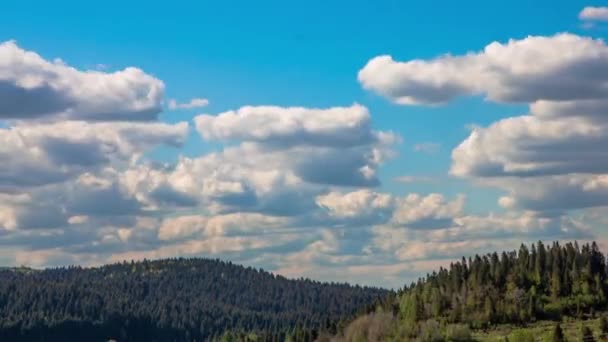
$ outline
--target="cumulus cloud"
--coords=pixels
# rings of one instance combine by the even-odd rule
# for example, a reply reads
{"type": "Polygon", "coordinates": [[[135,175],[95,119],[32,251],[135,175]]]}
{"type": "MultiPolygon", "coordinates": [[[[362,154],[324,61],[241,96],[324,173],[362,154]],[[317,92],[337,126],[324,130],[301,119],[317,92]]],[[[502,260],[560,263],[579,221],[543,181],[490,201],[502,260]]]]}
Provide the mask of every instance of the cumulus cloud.
{"type": "Polygon", "coordinates": [[[360,190],[346,193],[336,192],[330,192],[317,197],[317,204],[323,209],[330,219],[335,219],[339,222],[347,222],[351,225],[364,224],[390,224],[415,230],[420,229],[438,229],[452,226],[454,219],[463,215],[465,198],[462,194],[449,202],[442,194],[434,193],[424,195],[412,193],[402,197],[384,193],[380,193],[369,190],[360,190]]]}
{"type": "Polygon", "coordinates": [[[110,255],[109,260],[114,262],[118,261],[133,260],[167,258],[182,256],[207,256],[211,255],[218,256],[230,256],[235,257],[243,253],[256,250],[262,252],[266,249],[287,244],[298,240],[302,238],[302,234],[292,233],[284,233],[271,236],[215,236],[204,239],[195,239],[184,241],[179,243],[162,245],[154,249],[148,250],[129,250],[110,255]]]}
{"type": "Polygon", "coordinates": [[[403,62],[396,61],[390,56],[379,56],[372,59],[359,72],[358,78],[363,87],[401,104],[441,104],[461,96],[481,95],[492,101],[525,103],[540,100],[563,100],[604,98],[607,94],[608,73],[604,72],[608,63],[608,47],[600,40],[564,33],[549,37],[532,36],[519,40],[511,40],[506,43],[494,42],[488,45],[480,52],[471,52],[460,56],[444,55],[431,60],[414,60],[403,62]]]}
{"type": "Polygon", "coordinates": [[[169,100],[168,106],[170,110],[186,109],[190,109],[201,108],[206,106],[209,104],[209,100],[204,98],[194,98],[189,101],[184,103],[179,103],[177,100],[173,99],[169,100]]]}
{"type": "Polygon", "coordinates": [[[13,41],[0,43],[0,119],[13,119],[20,120],[53,118],[58,119],[107,121],[112,120],[152,120],[157,118],[164,94],[164,86],[163,82],[137,68],[130,67],[120,71],[109,73],[94,70],[80,71],[67,65],[60,60],[48,61],[34,52],[22,49],[13,41]]]}
{"type": "Polygon", "coordinates": [[[499,199],[499,204],[506,208],[513,209],[527,209],[548,212],[562,212],[573,209],[578,209],[608,205],[608,175],[570,174],[568,175],[551,176],[528,178],[496,178],[482,181],[487,185],[505,190],[507,194],[499,199]]]}
{"type": "Polygon", "coordinates": [[[314,208],[314,197],[320,191],[319,187],[305,183],[291,171],[283,168],[284,160],[276,160],[274,156],[256,155],[255,150],[249,151],[240,147],[226,149],[220,153],[214,153],[194,158],[182,157],[172,169],[155,168],[148,165],[141,165],[131,168],[122,174],[122,181],[130,192],[150,207],[166,207],[170,204],[177,206],[203,205],[206,209],[216,213],[241,212],[258,212],[282,216],[288,216],[301,214],[314,208]]]}
{"type": "Polygon", "coordinates": [[[579,19],[586,21],[608,21],[608,7],[600,7],[588,6],[583,8],[579,14],[579,19]]]}
{"type": "Polygon", "coordinates": [[[158,145],[180,146],[186,137],[188,127],[186,122],[173,125],[161,123],[135,123],[127,122],[105,123],[89,123],[82,121],[66,121],[48,124],[19,125],[0,129],[0,158],[4,161],[0,167],[0,191],[17,190],[22,187],[42,185],[64,181],[85,172],[101,168],[113,161],[128,161],[158,145]]]}
{"type": "Polygon", "coordinates": [[[476,127],[468,137],[452,151],[452,164],[450,172],[455,176],[471,178],[480,184],[500,188],[509,193],[498,201],[503,207],[546,211],[565,210],[606,205],[606,188],[604,179],[608,173],[607,155],[604,147],[608,142],[607,128],[608,124],[605,114],[606,100],[537,101],[531,104],[530,114],[500,120],[486,127],[476,127]]]}
{"type": "Polygon", "coordinates": [[[464,255],[470,255],[474,253],[483,253],[510,248],[515,248],[523,242],[533,242],[546,239],[557,240],[588,240],[593,238],[591,231],[584,223],[574,220],[566,216],[550,217],[541,216],[533,212],[512,212],[500,215],[491,214],[484,216],[466,215],[462,214],[454,217],[452,224],[436,230],[418,230],[406,229],[393,225],[380,225],[373,228],[374,236],[369,248],[390,253],[398,260],[404,261],[438,259],[456,259],[464,255]]]}
{"type": "Polygon", "coordinates": [[[455,148],[452,154],[453,163],[451,173],[460,176],[536,176],[580,172],[599,173],[608,171],[608,165],[605,161],[608,152],[603,148],[608,142],[605,128],[608,121],[600,124],[583,118],[568,118],[544,120],[534,116],[521,116],[501,120],[485,128],[475,128],[468,138],[455,148]]]}
{"type": "MultiPolygon", "coordinates": [[[[388,276],[391,285],[400,286],[403,282],[464,254],[502,249],[530,238],[590,238],[587,224],[566,217],[565,198],[580,198],[581,207],[606,202],[608,184],[601,159],[605,127],[603,89],[585,93],[576,86],[603,87],[605,45],[600,41],[564,34],[489,45],[483,52],[454,57],[444,56],[432,61],[395,62],[386,57],[373,60],[360,73],[361,84],[402,103],[441,103],[462,95],[481,95],[500,102],[532,102],[529,115],[473,130],[470,137],[454,151],[452,173],[506,191],[500,200],[506,214],[467,215],[464,196],[449,198],[441,194],[388,194],[372,188],[380,184],[379,168],[394,155],[393,146],[401,141],[397,134],[373,129],[371,112],[362,105],[322,108],[264,106],[247,106],[213,115],[199,115],[193,120],[199,135],[218,149],[198,156],[180,156],[173,164],[156,163],[151,153],[158,145],[181,146],[189,134],[187,123],[170,124],[154,121],[163,102],[163,83],[135,67],[112,73],[76,70],[59,61],[49,61],[10,42],[0,46],[0,157],[0,241],[2,261],[25,262],[45,266],[69,263],[94,264],[131,259],[211,255],[265,268],[287,275],[374,283],[369,274],[388,276]],[[555,151],[573,155],[572,163],[555,151]],[[543,176],[543,182],[533,182],[533,177],[543,176]],[[574,157],[575,150],[587,151],[574,157]]],[[[168,109],[189,109],[206,105],[206,99],[193,99],[187,103],[169,100],[168,109]]],[[[396,181],[431,181],[428,177],[404,176],[396,181]]],[[[414,149],[432,152],[434,144],[420,144],[414,149]]]]}
{"type": "Polygon", "coordinates": [[[331,218],[357,225],[360,224],[369,224],[375,222],[386,222],[394,210],[394,199],[392,195],[380,193],[365,189],[367,190],[360,190],[348,193],[332,192],[318,196],[316,202],[331,218]]]}
{"type": "MultiPolygon", "coordinates": [[[[461,96],[483,96],[490,101],[529,104],[530,110],[526,115],[504,118],[485,127],[474,127],[468,137],[452,151],[451,175],[472,179],[479,184],[499,187],[509,193],[498,201],[502,207],[547,211],[566,210],[606,204],[602,179],[608,172],[607,156],[604,148],[608,143],[607,101],[608,75],[604,71],[608,65],[608,46],[601,40],[564,33],[548,37],[533,36],[505,43],[493,42],[480,51],[457,56],[445,55],[429,60],[395,61],[389,56],[380,56],[373,59],[359,72],[359,80],[364,87],[403,104],[441,104],[461,96]]],[[[584,11],[587,17],[600,16],[601,8],[584,11]]]]}
{"type": "Polygon", "coordinates": [[[158,237],[162,240],[174,240],[186,238],[190,238],[197,233],[199,237],[225,236],[242,234],[250,232],[265,232],[289,225],[288,219],[280,217],[268,216],[252,213],[235,213],[223,215],[211,216],[196,215],[182,216],[165,219],[159,229],[158,237]]]}
{"type": "MultiPolygon", "coordinates": [[[[377,169],[384,161],[392,156],[391,146],[400,141],[398,136],[390,132],[376,131],[372,129],[370,115],[366,107],[356,104],[350,107],[336,107],[324,109],[267,106],[257,107],[245,107],[213,116],[209,115],[201,115],[195,118],[196,127],[203,138],[209,140],[232,141],[241,141],[240,145],[226,149],[221,153],[206,156],[204,160],[213,160],[216,165],[221,161],[222,169],[229,169],[229,173],[238,173],[241,178],[247,173],[259,173],[264,170],[268,176],[290,179],[292,183],[298,181],[310,184],[365,187],[378,185],[377,169]]],[[[243,193],[247,186],[239,185],[238,192],[243,193]]]]}
{"type": "Polygon", "coordinates": [[[442,194],[433,193],[426,196],[422,196],[418,194],[410,194],[398,200],[396,208],[392,218],[394,224],[406,226],[413,229],[424,229],[441,228],[451,225],[453,218],[461,215],[464,207],[465,197],[461,195],[451,201],[447,201],[442,194]]]}
{"type": "Polygon", "coordinates": [[[381,140],[393,140],[397,138],[389,133],[376,132],[372,130],[370,113],[366,107],[355,104],[349,107],[336,107],[324,109],[296,107],[287,107],[265,106],[255,107],[247,106],[234,111],[223,112],[215,116],[209,115],[200,115],[195,118],[196,127],[202,137],[208,140],[227,140],[248,141],[286,146],[301,145],[311,145],[337,147],[349,147],[368,144],[381,140]]]}

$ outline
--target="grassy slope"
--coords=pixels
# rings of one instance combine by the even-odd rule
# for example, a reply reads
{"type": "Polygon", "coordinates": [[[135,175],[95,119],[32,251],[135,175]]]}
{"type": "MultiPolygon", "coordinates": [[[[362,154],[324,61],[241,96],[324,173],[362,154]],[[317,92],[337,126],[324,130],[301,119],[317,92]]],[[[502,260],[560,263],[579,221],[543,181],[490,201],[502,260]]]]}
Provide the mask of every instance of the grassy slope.
{"type": "MultiPolygon", "coordinates": [[[[501,325],[493,329],[486,332],[482,331],[474,331],[473,335],[476,341],[504,341],[504,338],[510,335],[513,330],[527,330],[533,333],[537,341],[545,341],[549,340],[548,337],[552,336],[553,330],[555,326],[556,322],[548,321],[541,321],[529,325],[529,327],[523,328],[510,325],[501,325]]],[[[569,318],[560,323],[565,336],[568,341],[580,341],[581,339],[580,335],[581,327],[584,324],[592,329],[597,340],[600,341],[599,323],[599,319],[579,320],[569,318]]],[[[604,341],[608,336],[604,336],[604,341]]]]}

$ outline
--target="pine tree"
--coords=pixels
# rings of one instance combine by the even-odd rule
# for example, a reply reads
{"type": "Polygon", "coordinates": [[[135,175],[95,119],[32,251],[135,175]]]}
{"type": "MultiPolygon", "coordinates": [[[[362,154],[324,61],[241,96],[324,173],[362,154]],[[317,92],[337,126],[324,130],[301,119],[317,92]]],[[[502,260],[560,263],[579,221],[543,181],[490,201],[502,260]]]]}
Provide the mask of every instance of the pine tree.
{"type": "Polygon", "coordinates": [[[564,342],[565,340],[564,334],[562,329],[560,323],[557,323],[555,326],[552,337],[552,342],[564,342]]]}
{"type": "Polygon", "coordinates": [[[556,299],[560,297],[562,290],[562,280],[560,263],[558,258],[554,258],[553,263],[552,269],[551,286],[551,294],[554,299],[556,299]]]}
{"type": "Polygon", "coordinates": [[[545,270],[546,258],[546,253],[545,248],[541,240],[537,244],[537,256],[535,262],[535,280],[537,285],[543,284],[545,270]]]}

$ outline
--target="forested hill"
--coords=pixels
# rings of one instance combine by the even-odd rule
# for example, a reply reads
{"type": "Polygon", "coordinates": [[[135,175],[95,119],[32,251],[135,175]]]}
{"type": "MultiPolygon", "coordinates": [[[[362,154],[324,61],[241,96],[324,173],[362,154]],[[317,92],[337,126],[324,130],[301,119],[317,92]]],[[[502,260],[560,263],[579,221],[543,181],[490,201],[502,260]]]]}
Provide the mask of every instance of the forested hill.
{"type": "Polygon", "coordinates": [[[292,280],[256,269],[239,266],[217,260],[197,259],[169,259],[116,264],[95,268],[72,267],[41,270],[32,270],[25,268],[0,270],[0,341],[105,341],[111,339],[122,341],[202,341],[221,336],[224,331],[263,332],[268,339],[282,340],[289,334],[297,334],[306,339],[312,339],[315,331],[332,329],[339,320],[351,318],[357,311],[389,293],[385,290],[340,284],[331,284],[301,279],[292,280]]]}
{"type": "Polygon", "coordinates": [[[406,287],[382,308],[371,307],[368,313],[353,322],[341,333],[345,340],[430,340],[434,341],[455,340],[471,340],[471,331],[491,329],[500,324],[508,324],[514,327],[523,327],[540,320],[559,321],[566,317],[582,320],[594,317],[608,308],[608,271],[605,257],[600,251],[596,243],[580,246],[576,243],[560,244],[556,242],[548,246],[540,242],[531,246],[522,245],[518,251],[495,253],[463,259],[437,271],[406,287]]]}

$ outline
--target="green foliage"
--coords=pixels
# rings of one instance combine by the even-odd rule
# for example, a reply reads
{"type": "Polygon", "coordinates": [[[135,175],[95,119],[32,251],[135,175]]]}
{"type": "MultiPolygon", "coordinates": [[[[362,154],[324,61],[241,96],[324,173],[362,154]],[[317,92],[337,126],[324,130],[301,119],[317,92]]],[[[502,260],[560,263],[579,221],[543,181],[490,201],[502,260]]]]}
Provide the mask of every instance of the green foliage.
{"type": "Polygon", "coordinates": [[[608,317],[605,315],[601,315],[599,322],[599,329],[601,334],[604,335],[608,335],[608,317]]]}
{"type": "Polygon", "coordinates": [[[394,317],[391,313],[379,312],[375,312],[359,317],[348,325],[344,330],[343,335],[337,338],[338,341],[359,341],[363,342],[368,341],[384,341],[389,335],[393,325],[394,317]]]}
{"type": "Polygon", "coordinates": [[[586,342],[594,342],[595,340],[595,338],[592,331],[588,326],[584,325],[581,328],[581,341],[586,342]]]}
{"type": "Polygon", "coordinates": [[[352,318],[361,308],[373,305],[380,298],[386,297],[390,291],[343,284],[328,284],[304,279],[292,280],[251,268],[247,268],[216,260],[196,259],[169,259],[165,260],[122,263],[95,268],[69,267],[30,272],[8,269],[0,270],[0,341],[42,341],[37,336],[53,336],[43,341],[103,341],[113,339],[120,341],[284,341],[290,333],[292,342],[311,341],[323,330],[334,332],[339,321],[352,318]]]}
{"type": "Polygon", "coordinates": [[[434,320],[429,320],[422,323],[419,337],[424,341],[433,342],[441,342],[446,340],[442,334],[442,330],[438,322],[434,320]]]}
{"type": "Polygon", "coordinates": [[[552,338],[551,341],[554,342],[564,342],[565,340],[564,334],[562,329],[560,323],[557,323],[552,334],[552,338]]]}
{"type": "Polygon", "coordinates": [[[473,340],[470,328],[466,325],[460,324],[451,324],[447,326],[446,333],[446,340],[456,342],[464,342],[473,341],[473,340]]]}
{"type": "MultiPolygon", "coordinates": [[[[442,268],[403,288],[392,302],[385,301],[383,308],[387,311],[394,310],[396,317],[395,326],[391,328],[391,341],[417,340],[424,341],[464,341],[473,340],[480,330],[487,331],[498,325],[514,326],[523,327],[538,321],[557,321],[570,317],[581,319],[594,316],[595,312],[607,309],[608,272],[605,256],[600,252],[596,242],[579,246],[576,242],[563,245],[557,242],[549,246],[540,242],[530,246],[522,245],[517,251],[479,255],[453,263],[447,268],[442,268]]],[[[542,339],[546,341],[565,341],[566,337],[559,324],[548,328],[536,335],[529,329],[517,329],[499,336],[512,342],[542,339]]],[[[608,321],[603,317],[599,328],[608,330],[608,321]]]]}
{"type": "Polygon", "coordinates": [[[518,251],[503,254],[499,257],[497,253],[481,256],[477,255],[453,264],[447,269],[442,268],[406,288],[399,299],[399,310],[403,325],[411,326],[416,322],[434,319],[451,323],[465,323],[476,329],[484,329],[492,325],[503,323],[525,324],[539,320],[559,320],[563,315],[581,317],[608,306],[605,294],[608,290],[606,260],[595,243],[580,246],[570,243],[563,246],[556,242],[548,248],[540,242],[529,247],[522,245],[518,251]]]}
{"type": "Polygon", "coordinates": [[[535,342],[535,336],[530,331],[523,329],[517,329],[510,334],[508,338],[508,342],[535,342]]]}

